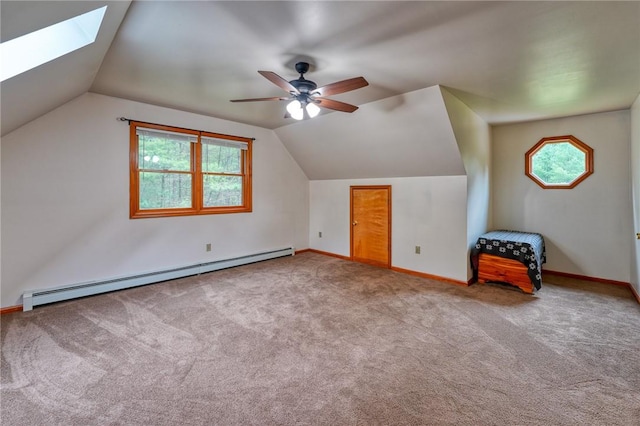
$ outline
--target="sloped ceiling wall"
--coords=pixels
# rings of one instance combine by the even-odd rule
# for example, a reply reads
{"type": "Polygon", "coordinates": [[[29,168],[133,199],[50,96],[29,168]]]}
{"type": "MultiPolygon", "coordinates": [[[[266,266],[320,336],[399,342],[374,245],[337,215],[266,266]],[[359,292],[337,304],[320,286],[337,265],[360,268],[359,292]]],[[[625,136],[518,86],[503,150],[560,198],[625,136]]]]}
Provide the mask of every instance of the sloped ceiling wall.
{"type": "Polygon", "coordinates": [[[1,25],[1,41],[4,42],[104,6],[108,6],[96,41],[92,44],[2,82],[0,87],[2,108],[1,121],[1,132],[3,136],[32,120],[54,109],[89,90],[107,51],[123,19],[131,1],[1,1],[0,5],[1,25]]]}
{"type": "MultiPolygon", "coordinates": [[[[443,87],[442,94],[465,168],[467,177],[466,218],[467,247],[470,248],[474,246],[479,236],[491,228],[491,184],[490,180],[491,158],[491,130],[489,125],[477,114],[459,99],[443,87]]],[[[467,261],[467,278],[471,278],[473,274],[467,261]]]]}
{"type": "Polygon", "coordinates": [[[466,174],[439,85],[362,105],[354,114],[334,113],[278,128],[275,132],[310,180],[379,178],[384,177],[449,176],[466,174]]]}

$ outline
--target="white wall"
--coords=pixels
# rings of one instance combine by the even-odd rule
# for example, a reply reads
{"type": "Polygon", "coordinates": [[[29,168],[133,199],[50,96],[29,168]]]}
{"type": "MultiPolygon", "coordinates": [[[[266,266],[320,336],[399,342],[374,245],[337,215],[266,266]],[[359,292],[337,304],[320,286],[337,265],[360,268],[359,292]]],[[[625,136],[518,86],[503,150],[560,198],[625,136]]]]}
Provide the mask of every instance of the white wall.
{"type": "MultiPolygon", "coordinates": [[[[640,94],[632,105],[631,112],[631,171],[632,195],[634,218],[634,233],[640,233],[640,94]]],[[[636,293],[640,294],[640,239],[634,238],[632,245],[632,255],[631,282],[636,290],[636,293]]]]}
{"type": "MultiPolygon", "coordinates": [[[[479,116],[461,101],[444,88],[442,94],[464,165],[467,176],[467,248],[472,248],[480,235],[491,229],[491,194],[490,190],[491,146],[491,133],[490,126],[479,116]]],[[[472,278],[472,270],[468,262],[468,278],[472,278]]]]}
{"type": "Polygon", "coordinates": [[[466,282],[467,276],[466,213],[466,196],[467,192],[465,175],[436,177],[397,178],[310,181],[310,237],[309,242],[311,248],[350,257],[350,185],[392,185],[392,266],[430,274],[466,282]],[[414,250],[416,245],[421,246],[421,254],[415,254],[414,250]],[[317,235],[322,232],[322,239],[317,235]]]}
{"type": "MultiPolygon", "coordinates": [[[[2,190],[1,192],[2,184],[2,177],[1,179],[2,173],[1,174],[2,166],[1,168],[2,160],[2,140],[0,137],[0,226],[1,228],[2,220],[2,202],[1,204],[2,196],[2,190]]],[[[2,280],[1,278],[2,276],[2,233],[0,229],[0,297],[1,299],[2,291],[2,285],[1,287],[2,280]]],[[[0,308],[4,306],[0,304],[0,308]]]]}
{"type": "Polygon", "coordinates": [[[545,269],[624,282],[630,282],[631,248],[630,237],[632,233],[631,178],[629,161],[630,147],[630,112],[620,111],[493,127],[492,165],[493,227],[543,233],[547,248],[547,261],[545,269]],[[527,150],[544,137],[572,134],[594,149],[594,174],[573,189],[543,189],[524,175],[524,157],[527,150]]]}
{"type": "Polygon", "coordinates": [[[299,249],[308,247],[308,180],[273,132],[269,130],[185,112],[88,93],[6,135],[2,140],[2,236],[2,307],[19,304],[22,292],[28,289],[41,289],[156,270],[248,254],[264,250],[292,246],[299,249]],[[129,126],[115,119],[121,116],[146,121],[255,138],[253,161],[253,213],[129,220],[129,126]],[[205,243],[212,243],[212,252],[205,252],[205,243]]]}

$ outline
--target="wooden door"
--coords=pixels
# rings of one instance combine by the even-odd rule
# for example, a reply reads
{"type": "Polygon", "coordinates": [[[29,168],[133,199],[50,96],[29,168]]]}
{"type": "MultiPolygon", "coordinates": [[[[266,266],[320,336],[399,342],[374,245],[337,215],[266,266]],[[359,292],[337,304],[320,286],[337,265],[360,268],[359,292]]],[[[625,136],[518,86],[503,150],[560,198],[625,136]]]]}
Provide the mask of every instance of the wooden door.
{"type": "Polygon", "coordinates": [[[391,186],[351,186],[351,260],[391,268],[391,186]]]}

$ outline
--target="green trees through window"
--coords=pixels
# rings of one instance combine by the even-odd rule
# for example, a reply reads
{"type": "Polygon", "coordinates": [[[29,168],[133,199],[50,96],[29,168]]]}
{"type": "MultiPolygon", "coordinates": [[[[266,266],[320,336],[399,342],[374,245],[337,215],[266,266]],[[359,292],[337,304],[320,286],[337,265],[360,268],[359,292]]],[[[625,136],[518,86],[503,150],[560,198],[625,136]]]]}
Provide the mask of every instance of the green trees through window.
{"type": "Polygon", "coordinates": [[[242,166],[242,151],[239,147],[231,146],[223,146],[208,142],[202,144],[202,164],[204,195],[204,205],[208,207],[211,206],[218,206],[241,205],[243,200],[242,197],[242,180],[240,175],[242,166]]]}
{"type": "Polygon", "coordinates": [[[569,184],[585,172],[585,153],[568,142],[559,142],[546,144],[532,157],[533,163],[533,174],[547,184],[569,184]]]}
{"type": "Polygon", "coordinates": [[[138,161],[140,176],[139,180],[140,194],[140,209],[192,208],[191,141],[187,138],[180,138],[170,135],[144,130],[138,130],[138,161]]]}

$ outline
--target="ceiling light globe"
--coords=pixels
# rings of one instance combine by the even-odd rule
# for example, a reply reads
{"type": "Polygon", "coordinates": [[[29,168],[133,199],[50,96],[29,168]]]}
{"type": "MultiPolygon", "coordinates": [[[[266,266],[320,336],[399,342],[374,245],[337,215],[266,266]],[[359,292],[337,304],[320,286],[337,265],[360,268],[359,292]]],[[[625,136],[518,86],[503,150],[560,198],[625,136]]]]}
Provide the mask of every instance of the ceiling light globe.
{"type": "Polygon", "coordinates": [[[319,113],[320,112],[320,108],[314,103],[310,103],[306,105],[306,110],[310,117],[312,118],[316,117],[319,113]]]}
{"type": "Polygon", "coordinates": [[[288,104],[286,108],[291,117],[297,120],[301,120],[303,117],[303,112],[301,103],[297,100],[294,100],[288,104]]]}

